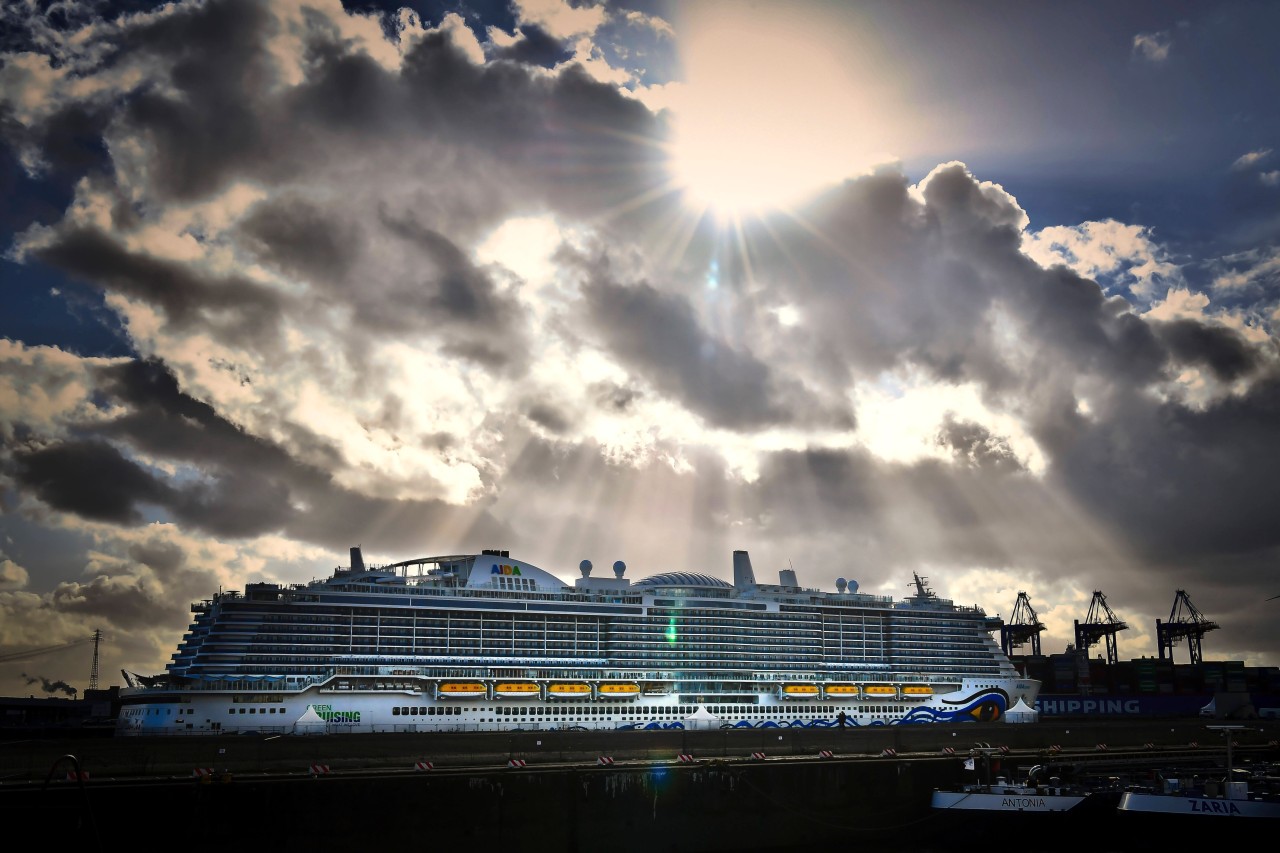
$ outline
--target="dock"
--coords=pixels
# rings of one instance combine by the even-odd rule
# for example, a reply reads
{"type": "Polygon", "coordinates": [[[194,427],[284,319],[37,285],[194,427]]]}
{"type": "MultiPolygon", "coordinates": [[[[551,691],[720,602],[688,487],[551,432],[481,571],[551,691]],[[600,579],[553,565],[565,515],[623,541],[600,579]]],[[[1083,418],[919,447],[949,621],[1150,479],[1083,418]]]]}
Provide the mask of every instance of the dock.
{"type": "MultiPolygon", "coordinates": [[[[828,846],[886,851],[905,838],[925,838],[942,824],[928,806],[932,789],[960,781],[965,757],[976,747],[997,751],[1011,768],[1055,761],[1065,772],[1134,771],[1172,761],[1214,765],[1225,752],[1225,742],[1197,720],[1096,725],[1003,724],[930,725],[847,730],[774,729],[739,731],[582,732],[572,731],[296,736],[225,736],[67,739],[35,738],[0,742],[0,819],[60,826],[61,836],[95,844],[132,836],[172,839],[185,850],[337,850],[368,843],[536,851],[784,851],[828,846]]],[[[1280,723],[1264,721],[1236,734],[1236,758],[1280,759],[1280,723]]],[[[903,849],[929,850],[918,842],[903,849]]]]}

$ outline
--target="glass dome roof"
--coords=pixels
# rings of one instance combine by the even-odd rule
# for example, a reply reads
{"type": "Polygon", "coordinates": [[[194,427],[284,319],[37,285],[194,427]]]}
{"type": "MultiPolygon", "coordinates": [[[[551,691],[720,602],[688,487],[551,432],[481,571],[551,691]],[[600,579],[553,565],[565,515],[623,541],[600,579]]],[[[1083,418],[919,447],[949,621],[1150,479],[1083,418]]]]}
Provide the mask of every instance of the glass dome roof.
{"type": "Polygon", "coordinates": [[[732,585],[724,580],[700,573],[688,572],[668,572],[655,575],[636,581],[634,586],[653,587],[706,587],[718,589],[731,589],[732,585]]]}

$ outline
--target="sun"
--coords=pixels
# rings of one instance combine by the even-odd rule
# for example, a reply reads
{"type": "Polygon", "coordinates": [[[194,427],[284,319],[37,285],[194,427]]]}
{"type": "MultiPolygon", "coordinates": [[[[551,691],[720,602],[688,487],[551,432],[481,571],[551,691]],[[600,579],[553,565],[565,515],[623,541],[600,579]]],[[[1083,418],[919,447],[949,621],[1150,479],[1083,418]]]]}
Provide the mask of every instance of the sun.
{"type": "Polygon", "coordinates": [[[681,20],[681,59],[685,74],[683,86],[672,102],[673,132],[669,153],[672,179],[691,205],[732,217],[790,207],[814,192],[865,172],[889,155],[873,153],[875,132],[873,114],[848,64],[834,45],[825,45],[823,29],[814,19],[763,14],[755,4],[745,8],[728,5],[714,15],[690,15],[681,20]]]}

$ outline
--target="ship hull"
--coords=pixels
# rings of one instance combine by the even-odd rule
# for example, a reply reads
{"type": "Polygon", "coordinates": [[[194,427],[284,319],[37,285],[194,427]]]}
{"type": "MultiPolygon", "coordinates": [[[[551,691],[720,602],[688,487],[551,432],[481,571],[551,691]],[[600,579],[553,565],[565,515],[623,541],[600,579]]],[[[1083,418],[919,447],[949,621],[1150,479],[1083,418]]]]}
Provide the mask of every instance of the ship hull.
{"type": "Polygon", "coordinates": [[[1177,823],[1192,819],[1196,821],[1259,818],[1280,819],[1280,800],[1228,799],[1219,797],[1191,796],[1145,792],[1125,792],[1118,807],[1120,811],[1129,815],[1159,815],[1177,819],[1177,823]]]}
{"type": "Polygon", "coordinates": [[[1084,803],[1087,795],[1051,795],[1029,791],[1010,791],[989,792],[969,791],[935,791],[931,799],[931,808],[962,811],[1032,813],[1050,813],[1071,811],[1084,803]]]}
{"type": "Polygon", "coordinates": [[[841,713],[848,728],[1001,721],[1006,710],[1019,700],[1034,701],[1037,682],[1022,679],[983,679],[979,682],[961,681],[924,700],[790,700],[769,691],[751,697],[736,695],[733,702],[720,700],[713,694],[687,698],[677,693],[606,701],[566,698],[487,697],[483,692],[441,694],[430,681],[403,680],[394,688],[362,690],[355,686],[309,688],[294,694],[265,692],[121,690],[122,706],[116,729],[117,736],[233,732],[287,733],[343,733],[583,729],[618,730],[706,728],[739,729],[794,728],[839,729],[841,713]],[[700,707],[711,716],[693,716],[700,707]]]}

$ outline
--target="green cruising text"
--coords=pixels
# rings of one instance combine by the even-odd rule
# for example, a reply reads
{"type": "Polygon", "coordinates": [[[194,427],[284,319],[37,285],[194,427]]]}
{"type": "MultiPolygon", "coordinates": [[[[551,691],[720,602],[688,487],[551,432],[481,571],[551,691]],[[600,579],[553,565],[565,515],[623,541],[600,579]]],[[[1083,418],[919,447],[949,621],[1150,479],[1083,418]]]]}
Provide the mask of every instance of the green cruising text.
{"type": "Polygon", "coordinates": [[[1001,620],[938,597],[916,575],[912,595],[901,600],[858,592],[857,582],[835,579],[836,592],[801,588],[792,569],[781,572],[778,584],[757,583],[746,551],[733,553],[733,583],[702,573],[671,571],[631,582],[620,560],[609,577],[593,577],[587,560],[572,585],[503,551],[416,559],[380,567],[365,567],[359,548],[352,548],[350,568],[338,568],[330,578],[301,585],[251,584],[193,605],[194,620],[163,675],[127,674],[117,735],[229,732],[295,733],[547,729],[614,729],[867,726],[1000,720],[1011,707],[1034,707],[1040,683],[1019,675],[992,636],[1001,620]]]}

